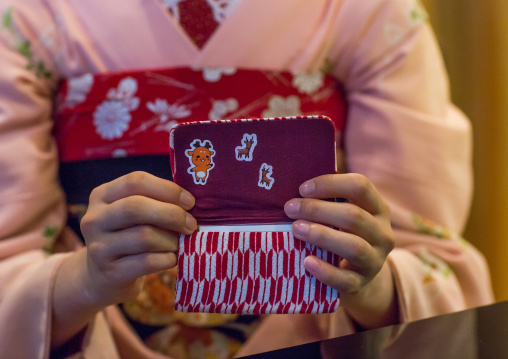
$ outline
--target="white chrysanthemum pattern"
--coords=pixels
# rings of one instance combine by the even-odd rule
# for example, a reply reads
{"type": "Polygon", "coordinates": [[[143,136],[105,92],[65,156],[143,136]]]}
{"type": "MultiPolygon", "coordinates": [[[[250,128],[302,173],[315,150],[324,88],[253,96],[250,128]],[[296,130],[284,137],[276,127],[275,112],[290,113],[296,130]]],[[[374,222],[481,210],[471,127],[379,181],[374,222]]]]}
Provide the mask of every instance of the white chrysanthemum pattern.
{"type": "Polygon", "coordinates": [[[191,111],[185,105],[169,104],[167,100],[161,99],[157,99],[153,102],[148,102],[146,105],[149,110],[159,117],[161,123],[166,123],[170,119],[174,119],[183,118],[187,117],[191,115],[191,111]]]}
{"type": "Polygon", "coordinates": [[[217,82],[221,79],[223,75],[232,75],[236,73],[236,68],[203,68],[202,71],[204,80],[208,82],[217,82]]]}
{"type": "Polygon", "coordinates": [[[234,98],[228,98],[230,99],[213,101],[212,108],[209,113],[209,120],[221,120],[225,119],[226,114],[233,112],[237,110],[239,106],[238,101],[234,98]]]}
{"type": "Polygon", "coordinates": [[[315,92],[323,86],[324,82],[324,74],[318,71],[313,73],[302,72],[294,73],[293,76],[292,86],[298,89],[300,93],[310,94],[315,92]]]}
{"type": "Polygon", "coordinates": [[[262,112],[262,117],[268,118],[273,117],[299,116],[303,115],[300,108],[300,99],[296,96],[288,96],[287,98],[277,95],[273,95],[268,102],[268,108],[262,112]]]}
{"type": "Polygon", "coordinates": [[[100,105],[97,108],[93,115],[96,131],[102,138],[110,140],[122,137],[124,133],[129,127],[131,116],[130,112],[135,110],[139,107],[140,99],[134,96],[138,89],[138,85],[137,80],[131,77],[128,77],[121,80],[117,88],[110,89],[107,94],[107,99],[100,105]]]}
{"type": "Polygon", "coordinates": [[[214,20],[219,24],[225,21],[228,16],[235,10],[242,0],[207,0],[208,5],[210,6],[213,12],[214,20]]]}
{"type": "Polygon", "coordinates": [[[122,102],[116,101],[104,101],[97,109],[94,114],[94,118],[93,122],[96,128],[96,131],[102,138],[110,140],[122,137],[124,132],[129,128],[129,124],[131,120],[131,115],[128,107],[125,106],[122,102]]]}
{"type": "Polygon", "coordinates": [[[94,82],[94,78],[93,75],[88,73],[78,77],[70,79],[68,82],[68,91],[65,100],[64,107],[73,107],[84,102],[86,98],[90,92],[94,82]]]}

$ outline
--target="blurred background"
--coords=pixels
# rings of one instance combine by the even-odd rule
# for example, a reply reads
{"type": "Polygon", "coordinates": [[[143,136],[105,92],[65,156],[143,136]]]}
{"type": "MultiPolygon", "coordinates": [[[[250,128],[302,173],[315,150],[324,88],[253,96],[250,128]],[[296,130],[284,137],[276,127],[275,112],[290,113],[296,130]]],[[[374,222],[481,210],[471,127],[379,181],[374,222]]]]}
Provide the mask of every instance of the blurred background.
{"type": "Polygon", "coordinates": [[[421,0],[429,13],[430,19],[441,47],[449,74],[453,102],[466,113],[472,122],[474,133],[475,194],[471,214],[464,237],[479,248],[488,259],[493,280],[493,284],[497,300],[508,300],[508,58],[508,0],[421,0]]]}

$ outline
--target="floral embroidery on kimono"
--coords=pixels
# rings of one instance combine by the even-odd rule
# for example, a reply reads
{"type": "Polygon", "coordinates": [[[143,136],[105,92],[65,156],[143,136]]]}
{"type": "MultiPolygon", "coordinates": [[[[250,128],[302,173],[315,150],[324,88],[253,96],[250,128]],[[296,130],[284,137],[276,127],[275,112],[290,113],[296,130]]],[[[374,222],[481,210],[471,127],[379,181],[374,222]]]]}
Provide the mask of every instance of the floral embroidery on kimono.
{"type": "Polygon", "coordinates": [[[32,49],[32,44],[17,28],[14,21],[14,8],[10,7],[1,16],[1,22],[0,35],[6,39],[10,47],[25,58],[28,62],[26,69],[33,72],[38,79],[51,79],[53,76],[52,72],[48,69],[46,65],[42,60],[37,58],[32,49]]]}

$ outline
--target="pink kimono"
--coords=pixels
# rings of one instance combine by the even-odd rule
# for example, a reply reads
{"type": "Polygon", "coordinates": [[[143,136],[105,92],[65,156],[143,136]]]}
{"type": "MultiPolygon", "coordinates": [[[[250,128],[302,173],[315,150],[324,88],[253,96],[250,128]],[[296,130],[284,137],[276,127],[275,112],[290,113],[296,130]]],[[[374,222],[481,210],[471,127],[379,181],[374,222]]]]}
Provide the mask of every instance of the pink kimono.
{"type": "MultiPolygon", "coordinates": [[[[487,266],[481,253],[459,236],[467,218],[471,197],[471,135],[468,120],[450,104],[445,71],[425,13],[415,0],[242,0],[228,16],[201,49],[194,44],[167,10],[162,0],[103,1],[95,0],[0,0],[0,199],[0,317],[3,325],[0,335],[1,356],[16,358],[48,358],[50,350],[52,292],[55,276],[67,254],[82,244],[66,225],[66,203],[57,178],[58,163],[57,148],[52,136],[52,96],[58,80],[91,73],[180,66],[312,71],[327,66],[336,79],[344,85],[348,103],[348,112],[343,163],[348,172],[362,173],[370,179],[390,206],[397,243],[387,260],[395,277],[401,321],[405,322],[491,303],[493,299],[487,266]],[[48,254],[46,248],[57,248],[60,254],[48,254]]],[[[352,333],[356,327],[341,307],[336,313],[317,315],[274,315],[266,318],[240,351],[239,355],[260,352],[352,333]]],[[[88,358],[164,358],[148,349],[130,328],[115,306],[97,315],[84,334],[79,355],[88,358]]]]}

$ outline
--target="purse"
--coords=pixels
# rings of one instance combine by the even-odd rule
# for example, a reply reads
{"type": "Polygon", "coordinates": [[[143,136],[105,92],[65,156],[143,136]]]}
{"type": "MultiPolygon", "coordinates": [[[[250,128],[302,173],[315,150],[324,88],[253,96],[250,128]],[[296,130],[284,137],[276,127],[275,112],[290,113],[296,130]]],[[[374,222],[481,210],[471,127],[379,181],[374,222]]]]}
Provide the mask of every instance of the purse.
{"type": "Polygon", "coordinates": [[[306,256],[313,255],[335,266],[339,265],[340,258],[332,253],[294,238],[291,229],[292,220],[284,214],[284,204],[292,198],[300,197],[299,186],[307,180],[325,174],[336,173],[335,132],[333,122],[325,116],[299,116],[295,117],[188,122],[175,125],[170,134],[171,166],[175,183],[193,194],[196,199],[195,207],[190,212],[198,221],[198,230],[191,235],[181,235],[179,239],[178,271],[175,306],[177,311],[241,314],[286,313],[324,313],[336,311],[339,303],[339,292],[322,283],[305,270],[303,263],[306,256]]]}

